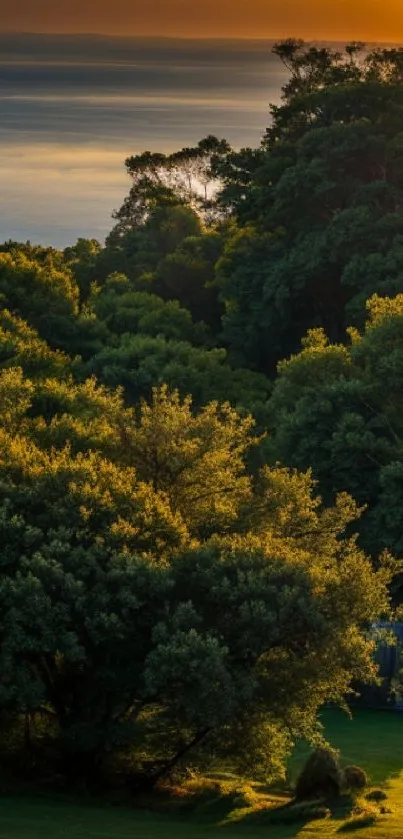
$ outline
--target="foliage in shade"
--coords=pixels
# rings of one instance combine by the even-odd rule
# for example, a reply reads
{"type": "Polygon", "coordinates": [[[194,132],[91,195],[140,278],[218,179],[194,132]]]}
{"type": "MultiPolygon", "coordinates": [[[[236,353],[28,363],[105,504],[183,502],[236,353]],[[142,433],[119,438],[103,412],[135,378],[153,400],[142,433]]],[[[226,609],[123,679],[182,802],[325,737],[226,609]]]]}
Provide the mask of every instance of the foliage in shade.
{"type": "Polygon", "coordinates": [[[344,782],[346,787],[352,790],[363,790],[368,784],[368,778],[365,771],[361,767],[357,766],[346,766],[343,770],[344,778],[344,782]]]}
{"type": "Polygon", "coordinates": [[[346,325],[363,326],[366,299],[375,293],[389,296],[403,291],[401,206],[403,182],[401,128],[403,109],[403,90],[401,82],[402,50],[377,50],[362,58],[360,45],[349,45],[344,55],[327,48],[310,47],[292,39],[277,45],[274,50],[287,66],[291,77],[283,89],[282,104],[271,107],[272,122],[261,149],[243,149],[217,161],[216,173],[223,185],[218,199],[224,212],[230,212],[237,222],[226,241],[222,259],[217,263],[217,281],[224,309],[222,338],[239,363],[272,375],[277,362],[297,350],[299,342],[309,328],[323,327],[333,342],[343,340],[346,325]]]}
{"type": "Polygon", "coordinates": [[[329,747],[320,747],[315,750],[308,759],[297,780],[295,791],[296,799],[302,801],[313,799],[330,798],[339,796],[342,791],[344,783],[344,776],[339,761],[339,756],[337,752],[329,747]]]}
{"type": "Polygon", "coordinates": [[[400,395],[403,378],[403,297],[383,298],[376,295],[367,303],[368,319],[364,332],[350,331],[350,345],[331,344],[322,330],[310,331],[299,354],[280,365],[269,409],[273,430],[271,441],[273,456],[299,469],[310,467],[328,501],[340,490],[348,490],[366,509],[361,520],[360,531],[363,544],[374,554],[386,547],[399,557],[402,553],[401,526],[401,440],[403,432],[400,395]]]}

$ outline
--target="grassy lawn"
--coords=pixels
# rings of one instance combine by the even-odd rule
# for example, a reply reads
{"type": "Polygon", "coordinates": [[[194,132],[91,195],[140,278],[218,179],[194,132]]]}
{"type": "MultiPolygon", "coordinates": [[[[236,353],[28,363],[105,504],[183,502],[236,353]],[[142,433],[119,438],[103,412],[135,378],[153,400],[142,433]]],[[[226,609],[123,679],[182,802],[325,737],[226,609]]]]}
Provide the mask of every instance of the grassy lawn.
{"type": "Polygon", "coordinates": [[[158,836],[162,839],[214,839],[219,836],[223,837],[223,829],[205,825],[199,828],[196,824],[185,821],[178,821],[151,814],[116,808],[98,808],[37,799],[6,798],[0,801],[0,839],[130,839],[153,839],[158,836]]]}
{"type": "MultiPolygon", "coordinates": [[[[341,808],[332,812],[332,817],[306,824],[270,825],[267,811],[240,813],[224,825],[197,815],[172,817],[113,807],[93,807],[61,800],[15,797],[0,797],[0,839],[130,839],[215,839],[245,839],[263,837],[270,839],[327,839],[352,835],[364,839],[403,839],[403,715],[381,712],[362,711],[352,721],[340,713],[330,713],[323,717],[327,735],[332,744],[341,750],[345,763],[358,763],[366,769],[373,787],[383,787],[389,796],[385,804],[389,812],[379,817],[374,825],[345,832],[346,812],[341,808]]],[[[293,757],[290,768],[291,775],[295,776],[308,751],[300,745],[293,757]]]]}
{"type": "MultiPolygon", "coordinates": [[[[359,711],[352,720],[340,713],[333,713],[325,716],[324,721],[327,737],[333,745],[340,749],[345,764],[360,764],[369,775],[371,786],[384,788],[388,795],[386,806],[392,812],[380,817],[374,826],[353,830],[352,835],[365,839],[403,839],[403,715],[389,712],[359,711]]],[[[343,826],[335,818],[325,822],[312,823],[299,830],[295,831],[293,835],[299,839],[323,839],[336,835],[341,838],[352,834],[339,829],[343,826]]],[[[303,757],[302,750],[297,751],[292,769],[296,769],[303,757]]]]}
{"type": "MultiPolygon", "coordinates": [[[[340,750],[343,764],[357,764],[362,766],[367,773],[372,785],[384,784],[388,780],[403,772],[403,713],[395,713],[388,711],[375,711],[363,710],[356,713],[351,720],[346,714],[336,711],[328,712],[323,715],[323,720],[326,736],[332,745],[340,750]]],[[[310,751],[307,747],[300,746],[296,751],[291,763],[291,777],[295,776],[310,751]]]]}

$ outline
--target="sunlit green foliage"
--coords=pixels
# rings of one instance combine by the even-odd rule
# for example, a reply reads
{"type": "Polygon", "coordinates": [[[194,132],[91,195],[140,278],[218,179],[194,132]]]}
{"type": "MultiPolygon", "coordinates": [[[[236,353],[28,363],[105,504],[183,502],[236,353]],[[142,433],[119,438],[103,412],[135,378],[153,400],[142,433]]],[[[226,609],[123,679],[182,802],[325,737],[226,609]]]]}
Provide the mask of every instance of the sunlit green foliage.
{"type": "Polygon", "coordinates": [[[1,368],[10,367],[21,367],[26,375],[36,379],[48,376],[55,376],[62,379],[71,369],[71,359],[65,354],[58,350],[52,350],[46,342],[38,334],[36,330],[28,326],[27,322],[12,314],[6,309],[1,309],[0,314],[0,364],[1,368]]]}
{"type": "Polygon", "coordinates": [[[78,290],[70,274],[53,267],[51,255],[44,265],[30,259],[22,253],[10,254],[0,252],[0,294],[6,306],[14,313],[25,319],[33,327],[55,348],[62,347],[67,335],[71,320],[77,312],[78,290]]]}
{"type": "Polygon", "coordinates": [[[211,404],[198,413],[164,387],[154,392],[152,404],[143,403],[137,412],[124,408],[121,394],[110,394],[90,380],[83,385],[55,379],[27,381],[19,369],[1,373],[0,485],[1,575],[0,667],[8,676],[0,685],[0,707],[46,718],[65,763],[81,774],[91,772],[105,749],[130,749],[136,768],[153,781],[195,747],[203,748],[206,756],[226,742],[246,760],[247,750],[240,744],[250,737],[266,755],[265,775],[278,770],[291,744],[288,729],[308,735],[314,731],[316,715],[325,700],[341,700],[353,679],[373,677],[372,643],[365,639],[363,628],[389,607],[386,587],[391,571],[383,564],[377,573],[352,541],[339,541],[346,523],[355,517],[354,505],[341,497],[335,510],[324,511],[313,497],[310,478],[274,469],[253,480],[246,471],[246,456],[254,441],[252,418],[242,418],[228,405],[211,404]],[[278,752],[270,758],[270,743],[263,741],[270,728],[277,731],[278,752]],[[311,534],[301,532],[308,520],[311,534]]]}

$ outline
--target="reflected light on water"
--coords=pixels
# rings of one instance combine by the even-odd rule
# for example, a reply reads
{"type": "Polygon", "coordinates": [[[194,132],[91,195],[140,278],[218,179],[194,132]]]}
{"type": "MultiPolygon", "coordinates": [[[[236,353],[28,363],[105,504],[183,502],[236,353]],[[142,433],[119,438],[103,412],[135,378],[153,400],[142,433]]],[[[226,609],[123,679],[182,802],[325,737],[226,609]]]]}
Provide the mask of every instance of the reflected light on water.
{"type": "Polygon", "coordinates": [[[111,211],[120,205],[127,191],[128,179],[124,169],[122,152],[102,149],[90,146],[85,147],[56,144],[44,145],[17,145],[13,147],[3,146],[0,151],[0,179],[2,195],[0,206],[0,239],[30,240],[34,243],[51,244],[56,247],[64,247],[81,236],[103,239],[112,226],[111,211]]]}
{"type": "Polygon", "coordinates": [[[152,42],[133,39],[103,39],[44,36],[16,36],[6,38],[0,35],[0,175],[1,191],[0,214],[0,239],[28,240],[64,247],[83,235],[103,240],[113,224],[111,212],[120,206],[131,185],[124,167],[125,158],[145,150],[168,152],[196,143],[208,134],[226,137],[235,148],[258,144],[268,120],[268,102],[278,101],[285,72],[270,53],[270,45],[263,42],[152,42]]]}

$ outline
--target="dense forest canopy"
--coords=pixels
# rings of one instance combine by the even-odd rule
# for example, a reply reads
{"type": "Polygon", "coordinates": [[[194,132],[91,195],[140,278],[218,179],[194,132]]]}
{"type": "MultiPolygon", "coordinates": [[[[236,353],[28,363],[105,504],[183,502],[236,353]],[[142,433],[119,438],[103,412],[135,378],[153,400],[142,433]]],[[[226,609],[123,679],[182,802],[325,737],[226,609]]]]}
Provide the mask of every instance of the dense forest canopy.
{"type": "Polygon", "coordinates": [[[343,702],[355,685],[375,678],[373,626],[403,600],[399,558],[403,552],[403,434],[401,396],[403,373],[403,49],[365,51],[360,44],[349,44],[343,54],[290,39],[274,48],[290,72],[280,106],[272,107],[270,124],[259,149],[232,150],[226,141],[211,136],[172,155],[144,153],[126,161],[132,186],[105,244],[82,239],[64,251],[8,241],[0,247],[0,565],[0,725],[5,756],[21,745],[58,764],[67,777],[91,776],[107,756],[119,757],[138,783],[151,784],[191,756],[201,762],[225,753],[236,766],[269,778],[279,776],[294,738],[315,736],[319,711],[326,702],[343,702]]]}

